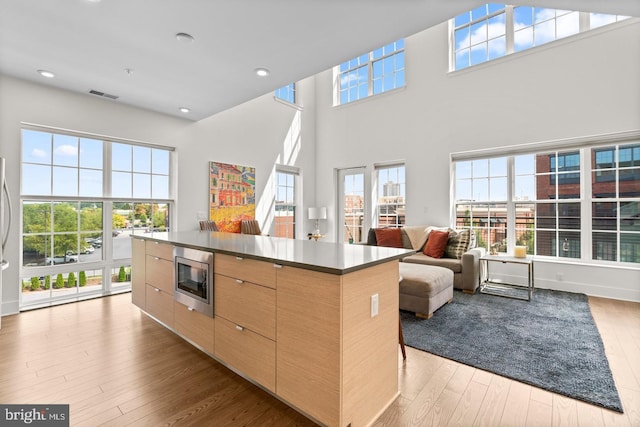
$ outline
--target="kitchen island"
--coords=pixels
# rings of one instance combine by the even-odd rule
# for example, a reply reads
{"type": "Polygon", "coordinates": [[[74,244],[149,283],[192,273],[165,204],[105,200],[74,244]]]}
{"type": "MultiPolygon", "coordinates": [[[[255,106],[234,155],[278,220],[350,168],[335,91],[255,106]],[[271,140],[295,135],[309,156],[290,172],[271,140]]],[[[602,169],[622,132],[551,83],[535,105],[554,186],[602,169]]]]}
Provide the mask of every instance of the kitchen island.
{"type": "Polygon", "coordinates": [[[398,260],[407,255],[409,250],[223,233],[193,231],[133,235],[132,301],[148,314],[228,367],[321,424],[333,426],[358,426],[371,424],[398,395],[398,260]],[[214,294],[215,314],[214,319],[192,310],[173,300],[173,246],[180,246],[214,253],[214,294]]]}

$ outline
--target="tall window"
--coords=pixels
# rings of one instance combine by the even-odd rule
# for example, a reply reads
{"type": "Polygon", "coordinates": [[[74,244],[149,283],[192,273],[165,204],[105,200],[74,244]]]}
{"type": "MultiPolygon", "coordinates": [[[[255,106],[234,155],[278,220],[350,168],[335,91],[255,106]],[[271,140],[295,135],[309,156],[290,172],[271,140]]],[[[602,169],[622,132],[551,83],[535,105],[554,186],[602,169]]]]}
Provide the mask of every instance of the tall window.
{"type": "Polygon", "coordinates": [[[274,224],[274,237],[280,237],[295,238],[296,214],[297,209],[296,196],[296,182],[298,175],[297,171],[285,170],[276,170],[276,176],[274,224]]]}
{"type": "Polygon", "coordinates": [[[478,244],[487,248],[505,238],[499,249],[506,251],[516,245],[526,245],[528,253],[540,256],[633,263],[640,263],[640,143],[624,144],[526,154],[494,158],[456,161],[454,166],[456,226],[477,229],[478,244]]]}
{"type": "Polygon", "coordinates": [[[275,91],[275,97],[281,100],[294,104],[296,103],[296,95],[295,97],[296,92],[294,82],[280,88],[275,91]]]}
{"type": "Polygon", "coordinates": [[[337,79],[338,96],[335,104],[344,104],[405,86],[404,38],[340,64],[335,70],[335,75],[337,79]]]}
{"type": "Polygon", "coordinates": [[[365,168],[356,168],[339,171],[339,188],[341,211],[341,215],[340,222],[342,231],[338,237],[340,242],[347,242],[356,243],[366,241],[365,228],[365,209],[367,204],[366,197],[365,168]]]}
{"type": "Polygon", "coordinates": [[[130,234],[168,229],[170,214],[170,151],[166,149],[109,141],[81,135],[55,133],[42,129],[22,129],[22,177],[21,181],[22,229],[22,285],[21,308],[29,308],[126,290],[130,289],[130,234]]]}
{"type": "Polygon", "coordinates": [[[506,252],[507,224],[507,159],[503,158],[483,159],[456,163],[456,226],[460,228],[473,228],[476,232],[478,246],[487,247],[493,246],[500,252],[506,252]]]}
{"type": "Polygon", "coordinates": [[[458,16],[451,20],[451,70],[458,70],[510,54],[535,47],[585,31],[622,20],[629,17],[526,6],[516,6],[501,4],[488,3],[458,16]]]}
{"type": "Polygon", "coordinates": [[[405,166],[401,164],[394,165],[376,166],[377,195],[376,208],[377,225],[380,227],[399,227],[405,224],[405,212],[406,202],[405,197],[406,193],[405,166]]]}
{"type": "Polygon", "coordinates": [[[592,177],[592,249],[594,259],[627,262],[640,262],[640,145],[612,146],[592,149],[591,173],[592,177]]]}

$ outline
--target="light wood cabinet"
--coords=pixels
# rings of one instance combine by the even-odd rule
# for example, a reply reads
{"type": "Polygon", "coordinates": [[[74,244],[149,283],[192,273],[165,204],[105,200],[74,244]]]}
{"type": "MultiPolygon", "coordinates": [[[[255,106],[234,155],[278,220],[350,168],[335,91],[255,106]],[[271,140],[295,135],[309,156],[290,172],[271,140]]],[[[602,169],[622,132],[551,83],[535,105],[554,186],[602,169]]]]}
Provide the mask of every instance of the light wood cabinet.
{"type": "Polygon", "coordinates": [[[174,315],[173,292],[174,285],[173,272],[173,245],[145,240],[140,238],[132,238],[132,302],[170,328],[174,327],[174,315]]]}
{"type": "Polygon", "coordinates": [[[235,371],[268,390],[278,397],[322,424],[341,427],[371,425],[375,418],[398,397],[398,262],[396,258],[341,274],[332,274],[299,267],[277,265],[272,262],[215,253],[214,270],[214,292],[215,318],[208,317],[173,300],[173,245],[133,239],[133,302],[175,332],[198,346],[235,371]],[[371,297],[378,295],[379,314],[371,317],[371,297]]]}
{"type": "Polygon", "coordinates": [[[272,392],[276,391],[276,342],[221,317],[216,316],[215,347],[215,355],[223,361],[272,392]]]}
{"type": "Polygon", "coordinates": [[[391,403],[398,396],[398,324],[399,320],[398,277],[398,261],[392,261],[343,275],[335,275],[291,267],[284,267],[277,272],[277,395],[324,424],[334,426],[355,426],[368,425],[373,422],[377,413],[391,403]],[[379,298],[379,314],[371,318],[370,299],[376,293],[379,298]]]}
{"type": "Polygon", "coordinates": [[[148,284],[146,286],[146,311],[168,327],[173,328],[174,320],[174,316],[173,295],[165,292],[160,289],[148,284]]]}
{"type": "Polygon", "coordinates": [[[132,265],[133,267],[131,271],[132,303],[144,310],[146,309],[146,301],[145,263],[146,253],[144,240],[136,238],[131,238],[132,252],[132,265]]]}
{"type": "Polygon", "coordinates": [[[242,257],[223,254],[216,254],[215,261],[215,269],[216,273],[273,288],[276,289],[276,270],[273,263],[252,259],[242,257]]]}
{"type": "Polygon", "coordinates": [[[341,327],[342,323],[341,302],[341,276],[327,274],[291,267],[283,267],[278,273],[277,330],[277,394],[309,414],[324,424],[335,426],[339,425],[341,375],[341,327]]]}
{"type": "Polygon", "coordinates": [[[275,363],[276,351],[276,269],[273,263],[219,254],[215,256],[215,312],[216,316],[215,355],[222,361],[271,391],[275,392],[276,367],[275,363]]]}
{"type": "Polygon", "coordinates": [[[254,284],[253,283],[216,274],[215,279],[215,314],[247,328],[272,340],[276,340],[276,291],[271,288],[254,284]]]}
{"type": "Polygon", "coordinates": [[[177,332],[211,354],[214,354],[214,319],[195,310],[191,310],[186,306],[174,300],[174,327],[177,332]]]}
{"type": "Polygon", "coordinates": [[[146,251],[147,255],[148,255],[167,260],[173,261],[173,245],[167,243],[163,243],[155,241],[146,241],[146,251]]]}

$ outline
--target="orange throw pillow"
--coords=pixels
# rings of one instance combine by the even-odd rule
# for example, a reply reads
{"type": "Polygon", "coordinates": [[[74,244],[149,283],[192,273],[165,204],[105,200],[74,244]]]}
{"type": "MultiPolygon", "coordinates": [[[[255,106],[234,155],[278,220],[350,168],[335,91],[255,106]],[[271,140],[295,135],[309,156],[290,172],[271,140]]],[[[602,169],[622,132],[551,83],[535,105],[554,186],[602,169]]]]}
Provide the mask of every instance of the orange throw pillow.
{"type": "Polygon", "coordinates": [[[398,228],[383,228],[379,229],[374,229],[378,246],[401,248],[403,247],[402,242],[401,230],[398,228]]]}
{"type": "Polygon", "coordinates": [[[433,258],[442,258],[448,241],[449,236],[449,232],[443,231],[436,231],[434,230],[429,233],[428,239],[425,246],[423,250],[424,255],[429,256],[433,258]]]}

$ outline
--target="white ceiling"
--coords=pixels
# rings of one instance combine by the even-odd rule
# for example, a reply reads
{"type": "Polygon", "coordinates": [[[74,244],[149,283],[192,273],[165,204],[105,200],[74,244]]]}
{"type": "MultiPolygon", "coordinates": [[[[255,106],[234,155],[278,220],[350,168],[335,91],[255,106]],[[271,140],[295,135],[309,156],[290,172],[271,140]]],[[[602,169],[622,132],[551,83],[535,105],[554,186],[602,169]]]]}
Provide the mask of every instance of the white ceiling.
{"type": "MultiPolygon", "coordinates": [[[[117,100],[104,101],[123,103],[191,120],[199,120],[329,68],[341,62],[400,38],[412,35],[486,2],[478,0],[100,0],[0,0],[0,73],[81,93],[94,90],[118,96],[117,100]],[[185,44],[176,40],[175,33],[187,32],[195,38],[194,42],[185,44]],[[267,78],[258,78],[253,71],[259,67],[267,67],[272,72],[267,78]],[[36,72],[44,68],[57,74],[54,79],[45,79],[36,72]],[[182,114],[178,109],[183,106],[191,109],[190,114],[182,114]]],[[[530,0],[529,5],[640,16],[640,0],[530,0]]]]}

